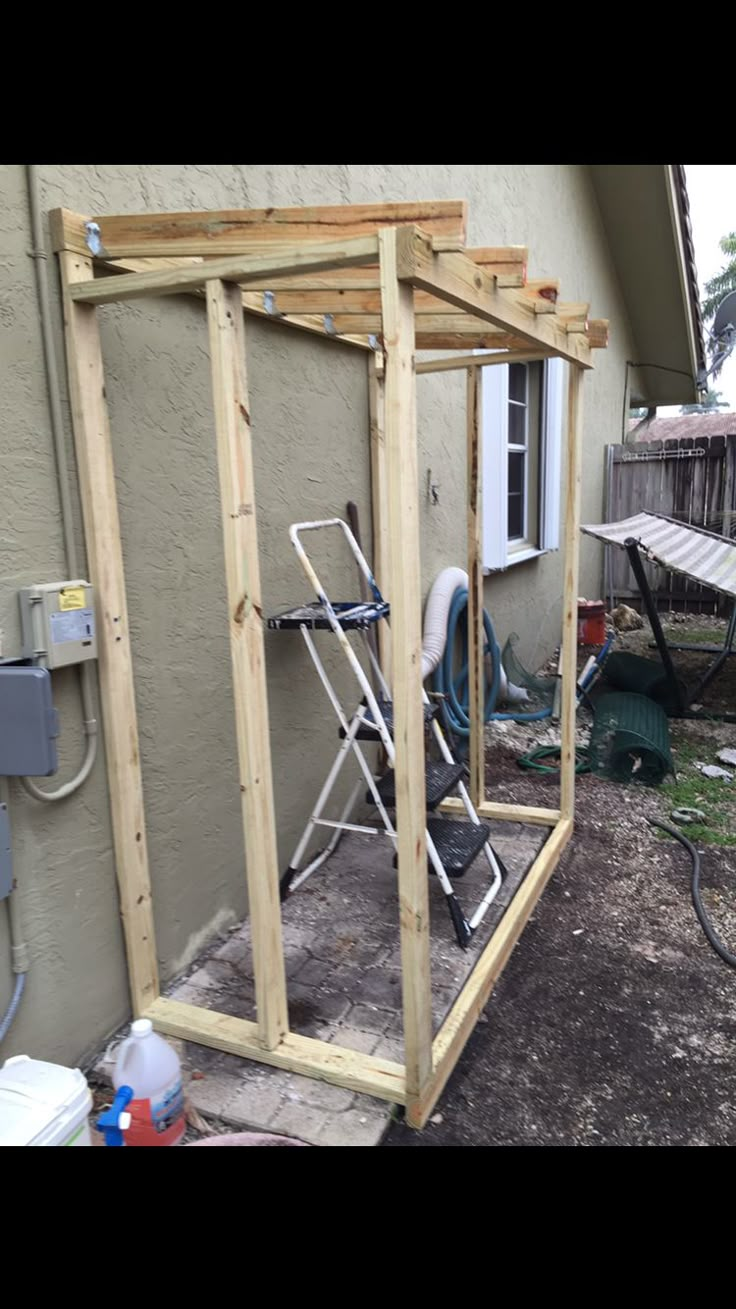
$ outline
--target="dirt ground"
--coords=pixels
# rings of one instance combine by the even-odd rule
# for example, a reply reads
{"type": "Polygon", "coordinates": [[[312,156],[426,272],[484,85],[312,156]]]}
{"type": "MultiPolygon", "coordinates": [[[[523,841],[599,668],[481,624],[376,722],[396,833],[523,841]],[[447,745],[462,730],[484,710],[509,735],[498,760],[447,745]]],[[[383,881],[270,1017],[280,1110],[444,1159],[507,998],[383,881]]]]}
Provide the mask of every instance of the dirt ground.
{"type": "MultiPolygon", "coordinates": [[[[683,799],[700,802],[708,821],[692,831],[702,855],[702,896],[720,937],[736,951],[736,781],[705,781],[694,763],[712,763],[722,745],[736,746],[736,726],[717,722],[670,722],[677,780],[658,788],[619,784],[589,775],[579,777],[575,836],[511,958],[426,1130],[416,1134],[397,1122],[385,1138],[385,1146],[549,1145],[736,1144],[736,974],[711,950],[696,919],[690,897],[690,859],[680,845],[655,833],[646,818],[668,816],[683,799]]],[[[530,745],[555,737],[554,729],[511,725],[505,731],[489,728],[487,756],[488,788],[494,798],[532,804],[555,804],[557,779],[521,772],[516,760],[530,745]]],[[[736,659],[730,659],[704,698],[706,708],[736,710],[736,659]]],[[[717,639],[725,626],[705,617],[671,624],[670,640],[717,639]]],[[[674,659],[688,682],[712,656],[679,653],[674,659]]],[[[649,629],[626,636],[618,646],[652,657],[649,629]]],[[[585,738],[585,717],[581,713],[580,736],[585,738]]]]}

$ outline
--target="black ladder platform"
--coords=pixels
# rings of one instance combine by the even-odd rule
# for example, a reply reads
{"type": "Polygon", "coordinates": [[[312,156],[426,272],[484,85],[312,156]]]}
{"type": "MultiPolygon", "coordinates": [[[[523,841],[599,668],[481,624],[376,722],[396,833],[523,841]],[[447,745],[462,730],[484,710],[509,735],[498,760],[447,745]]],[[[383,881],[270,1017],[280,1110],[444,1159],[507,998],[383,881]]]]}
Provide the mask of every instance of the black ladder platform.
{"type": "MultiPolygon", "coordinates": [[[[365,725],[361,725],[356,735],[356,740],[380,741],[380,736],[369,709],[365,718],[365,725]]],[[[378,707],[386,724],[389,734],[393,739],[394,729],[394,709],[392,701],[377,698],[378,707]]],[[[439,711],[438,704],[423,704],[425,728],[437,715],[439,711]]],[[[344,738],[346,734],[345,730],[341,725],[338,730],[339,738],[344,738]]],[[[365,699],[362,703],[365,705],[365,699]]]]}
{"type": "Polygon", "coordinates": [[[442,864],[451,880],[461,877],[473,863],[489,839],[491,829],[485,824],[475,824],[470,821],[458,821],[435,817],[428,820],[427,830],[433,841],[442,864]]]}
{"type": "MultiPolygon", "coordinates": [[[[457,785],[464,775],[465,767],[462,763],[448,763],[444,761],[431,761],[426,764],[425,774],[426,796],[426,806],[428,811],[433,811],[457,785]]],[[[389,770],[378,783],[377,790],[387,808],[394,808],[396,800],[394,770],[389,770]]],[[[366,792],[366,803],[375,803],[372,793],[366,792]]]]}
{"type": "MultiPolygon", "coordinates": [[[[427,831],[433,841],[439,857],[448,876],[452,880],[460,878],[473,863],[489,839],[490,831],[488,825],[444,819],[435,817],[428,820],[427,831]]],[[[430,874],[435,871],[428,860],[430,874]]],[[[394,855],[394,868],[398,858],[394,855]]]]}
{"type": "MultiPolygon", "coordinates": [[[[364,630],[383,618],[388,618],[390,611],[390,604],[384,601],[378,602],[347,601],[333,603],[332,608],[341,628],[345,630],[364,630]]],[[[305,626],[311,630],[333,630],[329,621],[325,607],[322,603],[316,601],[284,612],[267,619],[267,627],[272,630],[294,630],[305,626]]]]}

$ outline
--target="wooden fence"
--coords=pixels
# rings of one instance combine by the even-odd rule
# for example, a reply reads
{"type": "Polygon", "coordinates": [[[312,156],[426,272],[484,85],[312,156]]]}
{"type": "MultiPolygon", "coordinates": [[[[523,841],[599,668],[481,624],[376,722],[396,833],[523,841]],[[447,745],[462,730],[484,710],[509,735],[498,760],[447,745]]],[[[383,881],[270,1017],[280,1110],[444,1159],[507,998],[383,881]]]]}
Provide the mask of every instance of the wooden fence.
{"type": "MultiPolygon", "coordinates": [[[[620,521],[638,512],[651,511],[731,537],[736,537],[736,434],[614,445],[607,448],[608,463],[607,522],[620,521]]],[[[720,611],[725,601],[714,592],[683,577],[647,564],[649,581],[659,609],[713,614],[720,611]]],[[[637,600],[638,590],[624,550],[607,546],[606,575],[606,596],[614,602],[637,600]]]]}

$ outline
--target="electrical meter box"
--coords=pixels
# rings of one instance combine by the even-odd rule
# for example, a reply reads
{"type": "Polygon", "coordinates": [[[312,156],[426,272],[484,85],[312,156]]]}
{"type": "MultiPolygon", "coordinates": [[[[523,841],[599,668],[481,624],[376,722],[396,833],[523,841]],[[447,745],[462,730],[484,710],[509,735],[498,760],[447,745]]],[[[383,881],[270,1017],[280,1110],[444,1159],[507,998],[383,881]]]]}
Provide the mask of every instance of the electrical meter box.
{"type": "Polygon", "coordinates": [[[58,736],[58,719],[52,700],[51,677],[48,671],[40,667],[5,665],[0,667],[0,776],[49,776],[56,772],[58,765],[55,741],[58,736]]]}
{"type": "Polygon", "coordinates": [[[35,585],[21,590],[19,594],[23,647],[23,657],[49,670],[76,664],[97,657],[97,649],[93,587],[87,581],[79,580],[35,585]]]}

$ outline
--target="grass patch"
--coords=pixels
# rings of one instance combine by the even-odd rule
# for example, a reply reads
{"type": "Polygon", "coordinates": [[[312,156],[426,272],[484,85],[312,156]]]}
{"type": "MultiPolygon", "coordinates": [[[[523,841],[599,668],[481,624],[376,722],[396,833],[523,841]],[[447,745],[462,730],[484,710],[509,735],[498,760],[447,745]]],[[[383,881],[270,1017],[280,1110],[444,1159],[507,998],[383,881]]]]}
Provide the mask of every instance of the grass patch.
{"type": "Polygon", "coordinates": [[[689,629],[672,626],[668,628],[666,634],[669,640],[676,644],[685,643],[723,646],[725,635],[724,629],[711,629],[703,628],[689,629]]]}
{"type": "Polygon", "coordinates": [[[673,726],[672,735],[673,756],[678,779],[665,782],[658,791],[663,803],[663,815],[669,822],[672,810],[679,808],[698,808],[706,815],[706,823],[688,825],[683,829],[690,838],[700,843],[732,847],[736,846],[736,781],[730,783],[723,780],[705,778],[694,766],[695,762],[712,762],[713,744],[706,739],[680,733],[673,726]]]}

